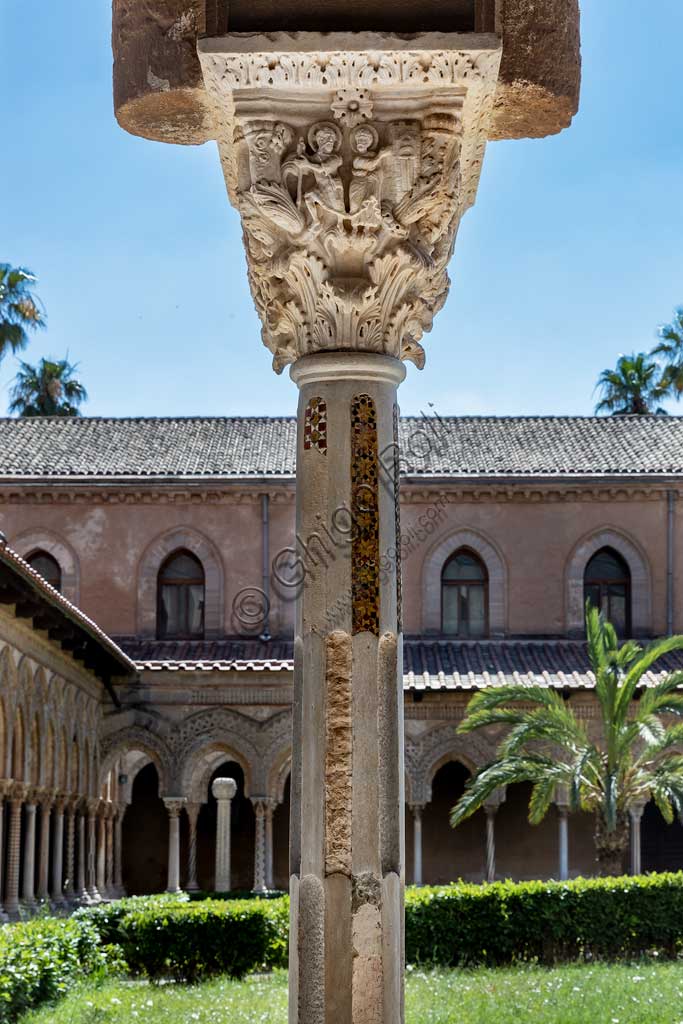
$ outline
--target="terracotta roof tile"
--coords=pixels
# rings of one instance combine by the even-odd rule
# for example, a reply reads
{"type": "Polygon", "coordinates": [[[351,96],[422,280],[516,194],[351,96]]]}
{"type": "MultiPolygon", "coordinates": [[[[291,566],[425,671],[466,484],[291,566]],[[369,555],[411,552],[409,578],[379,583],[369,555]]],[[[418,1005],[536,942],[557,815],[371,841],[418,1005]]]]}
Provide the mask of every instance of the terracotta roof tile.
{"type": "MultiPolygon", "coordinates": [[[[295,472],[296,424],[293,417],[255,418],[168,418],[126,419],[70,418],[0,419],[0,479],[35,478],[177,478],[202,479],[263,477],[292,478],[295,472]]],[[[656,416],[630,417],[435,417],[401,419],[401,461],[404,475],[422,477],[482,478],[486,477],[683,475],[683,417],[656,416]]]]}

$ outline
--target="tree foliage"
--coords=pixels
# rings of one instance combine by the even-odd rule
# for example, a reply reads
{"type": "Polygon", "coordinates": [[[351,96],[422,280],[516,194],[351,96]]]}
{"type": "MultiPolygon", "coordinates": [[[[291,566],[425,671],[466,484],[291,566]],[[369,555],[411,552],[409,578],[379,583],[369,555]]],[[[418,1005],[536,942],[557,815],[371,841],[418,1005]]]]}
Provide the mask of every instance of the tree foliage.
{"type": "Polygon", "coordinates": [[[87,393],[85,388],[75,375],[78,367],[66,359],[55,361],[43,358],[37,366],[22,362],[10,391],[10,413],[25,417],[61,416],[80,416],[79,406],[87,399],[87,393]]]}
{"type": "Polygon", "coordinates": [[[671,323],[660,328],[658,334],[660,343],[652,350],[652,355],[662,361],[663,365],[662,382],[667,394],[679,400],[683,392],[683,307],[677,310],[671,323]]]}
{"type": "Polygon", "coordinates": [[[39,301],[31,289],[37,280],[30,270],[0,262],[0,362],[8,351],[15,353],[25,348],[28,342],[30,332],[45,327],[46,319],[39,301]]]}
{"type": "Polygon", "coordinates": [[[683,813],[683,724],[671,720],[683,716],[683,672],[668,674],[654,685],[643,686],[643,677],[664,654],[683,648],[683,636],[673,636],[653,643],[644,649],[632,639],[620,646],[616,631],[589,603],[586,612],[588,654],[595,681],[595,695],[599,709],[599,735],[591,736],[583,723],[555,689],[538,686],[514,685],[486,688],[473,697],[458,731],[465,733],[488,727],[506,727],[495,761],[479,770],[468,782],[465,792],[450,814],[453,827],[474,813],[498,788],[519,782],[532,783],[528,820],[535,825],[543,819],[555,798],[561,794],[572,809],[592,812],[595,816],[594,837],[598,864],[605,873],[617,873],[628,842],[628,811],[653,799],[668,824],[683,813]]]}
{"type": "Polygon", "coordinates": [[[629,415],[666,414],[666,410],[659,404],[668,394],[668,384],[653,356],[642,353],[620,356],[614,369],[604,369],[600,375],[596,388],[600,393],[601,397],[595,408],[596,413],[606,412],[615,415],[629,415]]]}

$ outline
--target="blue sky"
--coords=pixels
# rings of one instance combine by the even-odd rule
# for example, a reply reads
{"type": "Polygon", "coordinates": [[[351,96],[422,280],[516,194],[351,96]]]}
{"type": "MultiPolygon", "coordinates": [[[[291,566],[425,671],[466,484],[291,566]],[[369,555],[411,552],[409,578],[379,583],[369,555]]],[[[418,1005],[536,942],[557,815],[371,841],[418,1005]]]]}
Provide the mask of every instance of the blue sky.
{"type": "MultiPolygon", "coordinates": [[[[32,361],[49,354],[78,361],[91,398],[84,411],[92,415],[215,415],[282,414],[294,411],[297,396],[288,375],[274,376],[248,290],[238,217],[228,204],[215,145],[187,148],[152,143],[126,135],[114,121],[111,96],[110,7],[108,0],[0,0],[0,76],[3,152],[0,161],[0,260],[30,266],[40,278],[39,292],[48,311],[49,330],[35,337],[24,357],[32,361]]],[[[449,301],[426,340],[427,366],[421,373],[411,366],[400,396],[404,413],[416,413],[431,401],[439,412],[457,414],[590,414],[596,375],[622,352],[650,348],[655,330],[683,301],[683,158],[681,52],[683,6],[679,0],[656,0],[656,18],[636,0],[583,0],[583,86],[581,111],[569,131],[547,140],[494,143],[488,149],[477,204],[462,223],[452,270],[453,286],[449,301]]],[[[10,356],[0,367],[0,413],[16,366],[10,356]]]]}

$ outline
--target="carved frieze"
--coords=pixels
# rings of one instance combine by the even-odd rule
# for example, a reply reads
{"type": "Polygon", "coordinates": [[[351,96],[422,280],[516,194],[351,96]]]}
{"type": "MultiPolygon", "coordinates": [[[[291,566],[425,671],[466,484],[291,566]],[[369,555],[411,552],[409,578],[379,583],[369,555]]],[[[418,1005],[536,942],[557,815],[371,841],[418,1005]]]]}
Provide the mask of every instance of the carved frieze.
{"type": "Polygon", "coordinates": [[[446,299],[449,283],[447,269],[462,212],[474,201],[500,60],[499,49],[472,52],[433,50],[238,53],[210,51],[210,39],[199,46],[205,80],[214,105],[218,140],[231,198],[242,216],[252,294],[263,325],[263,338],[277,372],[306,354],[343,348],[388,354],[423,365],[424,355],[420,340],[446,299]]]}

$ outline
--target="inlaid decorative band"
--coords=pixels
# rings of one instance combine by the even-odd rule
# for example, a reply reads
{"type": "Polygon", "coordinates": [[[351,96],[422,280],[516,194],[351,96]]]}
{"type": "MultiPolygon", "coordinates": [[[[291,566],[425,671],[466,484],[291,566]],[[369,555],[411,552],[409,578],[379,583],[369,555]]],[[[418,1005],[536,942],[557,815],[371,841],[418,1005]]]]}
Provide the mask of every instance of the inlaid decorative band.
{"type": "Polygon", "coordinates": [[[305,411],[304,432],[304,450],[316,449],[326,456],[327,452],[327,420],[326,401],[319,397],[313,397],[309,401],[305,411]]]}
{"type": "Polygon", "coordinates": [[[379,636],[380,603],[379,499],[378,493],[379,467],[377,419],[375,402],[368,394],[354,396],[351,409],[351,498],[353,522],[351,578],[352,576],[352,634],[367,632],[379,636]]]}
{"type": "Polygon", "coordinates": [[[395,530],[395,564],[397,599],[397,634],[402,633],[402,569],[401,546],[400,497],[400,464],[399,413],[398,404],[394,402],[393,411],[394,464],[393,468],[394,484],[395,530]]]}

